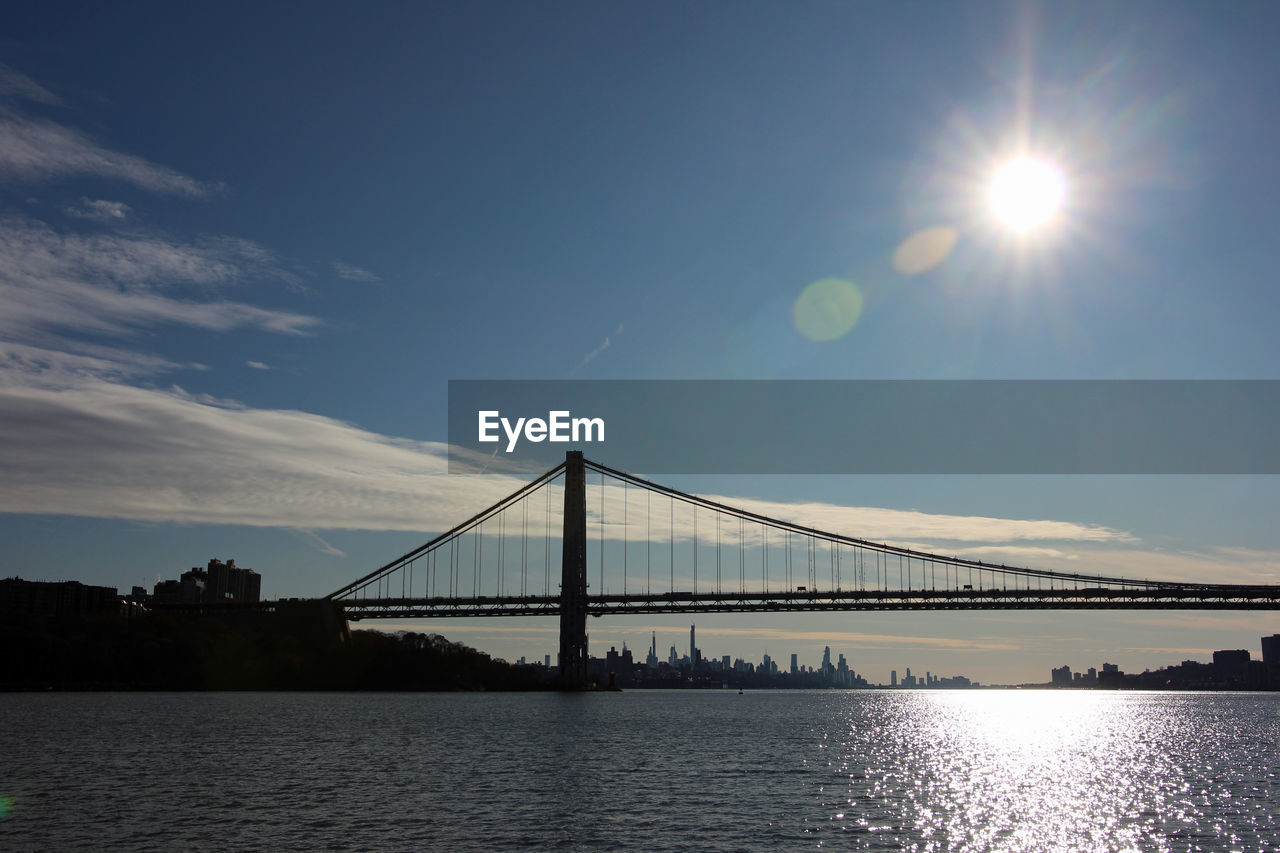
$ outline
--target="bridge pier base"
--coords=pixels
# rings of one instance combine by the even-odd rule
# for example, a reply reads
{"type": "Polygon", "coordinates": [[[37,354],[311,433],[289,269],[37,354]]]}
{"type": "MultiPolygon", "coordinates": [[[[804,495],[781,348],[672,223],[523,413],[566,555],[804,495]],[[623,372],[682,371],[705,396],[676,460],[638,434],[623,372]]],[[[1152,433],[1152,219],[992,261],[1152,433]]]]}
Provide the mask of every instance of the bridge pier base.
{"type": "Polygon", "coordinates": [[[584,457],[582,451],[568,451],[566,455],[564,495],[562,573],[560,600],[560,686],[567,690],[584,690],[587,686],[588,641],[586,628],[587,614],[586,541],[586,498],[584,457]]]}

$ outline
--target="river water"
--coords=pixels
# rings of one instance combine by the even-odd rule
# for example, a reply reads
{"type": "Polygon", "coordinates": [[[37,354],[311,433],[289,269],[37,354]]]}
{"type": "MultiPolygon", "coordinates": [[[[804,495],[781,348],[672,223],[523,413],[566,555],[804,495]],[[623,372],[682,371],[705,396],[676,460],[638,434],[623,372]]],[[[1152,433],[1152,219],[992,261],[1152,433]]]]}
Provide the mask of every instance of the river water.
{"type": "Polygon", "coordinates": [[[0,849],[7,850],[757,850],[822,848],[861,850],[1266,850],[1280,850],[1280,694],[1119,693],[1090,691],[746,692],[724,690],[583,694],[458,694],[140,693],[0,695],[0,849]]]}

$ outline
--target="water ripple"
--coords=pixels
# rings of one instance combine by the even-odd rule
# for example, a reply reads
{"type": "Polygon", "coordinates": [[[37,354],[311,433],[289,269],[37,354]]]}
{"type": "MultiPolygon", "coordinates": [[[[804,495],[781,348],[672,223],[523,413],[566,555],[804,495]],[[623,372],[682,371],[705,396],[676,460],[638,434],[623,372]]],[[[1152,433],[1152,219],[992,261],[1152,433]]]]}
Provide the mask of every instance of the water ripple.
{"type": "Polygon", "coordinates": [[[0,824],[0,848],[18,850],[112,849],[129,850],[530,850],[743,851],[833,846],[853,850],[969,851],[1280,850],[1280,696],[1273,694],[1167,694],[1031,691],[803,693],[635,692],[608,695],[382,694],[11,694],[0,696],[6,746],[0,754],[0,794],[13,804],[0,824]]]}

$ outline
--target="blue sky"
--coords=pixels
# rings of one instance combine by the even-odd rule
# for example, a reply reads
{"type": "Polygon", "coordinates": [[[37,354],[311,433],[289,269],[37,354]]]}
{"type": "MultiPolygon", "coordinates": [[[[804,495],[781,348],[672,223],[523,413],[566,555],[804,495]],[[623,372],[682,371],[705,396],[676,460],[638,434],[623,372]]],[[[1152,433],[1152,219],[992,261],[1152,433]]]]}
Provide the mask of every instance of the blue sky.
{"type": "MultiPolygon", "coordinates": [[[[125,8],[25,2],[10,6],[0,52],[0,527],[5,575],[146,586],[218,555],[261,570],[268,595],[323,595],[509,490],[501,478],[450,478],[441,472],[449,378],[1277,378],[1279,305],[1271,231],[1277,216],[1276,14],[1269,4],[1024,4],[131,4],[125,8]],[[985,196],[995,169],[1022,151],[1054,162],[1066,176],[1066,202],[1053,223],[1020,239],[993,223],[985,196]],[[831,277],[854,284],[863,301],[854,326],[832,341],[814,341],[797,330],[795,307],[807,285],[831,277]],[[895,268],[895,252],[911,235],[944,228],[955,245],[923,270],[895,268]]],[[[853,509],[851,534],[946,548],[1015,548],[1013,540],[979,540],[967,518],[1056,521],[1114,532],[1110,538],[1041,538],[1023,562],[1145,576],[1278,582],[1275,477],[711,477],[672,482],[693,492],[853,509]],[[928,529],[865,508],[936,516],[928,529]]],[[[875,681],[907,666],[996,680],[1046,678],[1049,664],[1153,666],[1256,642],[1280,626],[1266,614],[1166,615],[811,616],[699,621],[705,647],[718,654],[820,657],[823,634],[875,681]]],[[[456,623],[433,627],[501,656],[554,651],[554,625],[456,623]]],[[[592,645],[646,644],[648,627],[668,630],[675,645],[687,625],[619,620],[592,626],[592,645]]]]}

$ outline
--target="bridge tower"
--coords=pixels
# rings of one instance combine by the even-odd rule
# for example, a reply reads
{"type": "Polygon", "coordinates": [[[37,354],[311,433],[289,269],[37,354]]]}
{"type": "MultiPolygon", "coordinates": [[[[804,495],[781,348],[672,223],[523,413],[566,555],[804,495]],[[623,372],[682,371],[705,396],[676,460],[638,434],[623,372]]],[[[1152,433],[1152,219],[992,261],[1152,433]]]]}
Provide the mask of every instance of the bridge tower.
{"type": "Polygon", "coordinates": [[[560,612],[560,664],[561,682],[564,689],[578,690],[585,689],[587,684],[587,649],[586,484],[584,457],[582,451],[568,451],[566,455],[564,494],[562,574],[560,612]]]}

